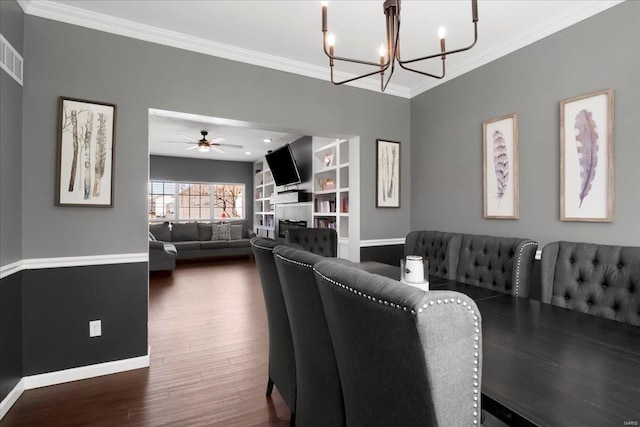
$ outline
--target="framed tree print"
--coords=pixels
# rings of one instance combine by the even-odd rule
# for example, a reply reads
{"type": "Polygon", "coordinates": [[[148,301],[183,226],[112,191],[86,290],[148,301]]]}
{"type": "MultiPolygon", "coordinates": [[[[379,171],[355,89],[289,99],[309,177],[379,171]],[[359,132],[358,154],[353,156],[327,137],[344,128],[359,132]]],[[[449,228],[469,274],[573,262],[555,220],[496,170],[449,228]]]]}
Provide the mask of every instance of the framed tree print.
{"type": "Polygon", "coordinates": [[[560,122],[561,152],[561,221],[611,222],[613,218],[614,193],[613,90],[609,89],[562,101],[560,122]]]}
{"type": "Polygon", "coordinates": [[[483,170],[484,218],[499,219],[519,219],[519,158],[518,135],[518,114],[511,114],[488,120],[483,122],[483,170]]]}
{"type": "Polygon", "coordinates": [[[400,142],[388,141],[378,139],[376,147],[376,207],[381,208],[400,208],[400,178],[401,174],[400,167],[400,142]]]}
{"type": "Polygon", "coordinates": [[[59,104],[58,151],[56,206],[113,207],[113,191],[116,105],[99,102],[60,97],[59,104]]]}

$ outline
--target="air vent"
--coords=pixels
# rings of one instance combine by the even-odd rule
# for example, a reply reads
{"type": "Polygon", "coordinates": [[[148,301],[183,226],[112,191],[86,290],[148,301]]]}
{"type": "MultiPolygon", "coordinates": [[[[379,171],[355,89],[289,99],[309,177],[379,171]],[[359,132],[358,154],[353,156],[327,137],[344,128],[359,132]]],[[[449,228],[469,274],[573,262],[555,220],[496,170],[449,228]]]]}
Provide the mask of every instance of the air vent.
{"type": "Polygon", "coordinates": [[[0,67],[10,75],[15,80],[21,85],[23,85],[23,59],[1,33],[0,36],[0,67]]]}

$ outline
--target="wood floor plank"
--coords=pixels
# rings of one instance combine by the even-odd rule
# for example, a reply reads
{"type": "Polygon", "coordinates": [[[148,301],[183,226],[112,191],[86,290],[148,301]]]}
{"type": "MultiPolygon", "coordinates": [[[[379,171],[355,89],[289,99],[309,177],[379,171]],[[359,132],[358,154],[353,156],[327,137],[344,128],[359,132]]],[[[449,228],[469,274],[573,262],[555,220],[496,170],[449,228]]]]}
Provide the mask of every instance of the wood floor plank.
{"type": "Polygon", "coordinates": [[[149,344],[151,348],[150,367],[138,370],[25,391],[0,423],[1,427],[30,426],[62,427],[67,426],[217,426],[222,427],[285,426],[289,424],[290,412],[276,389],[270,398],[265,397],[268,363],[268,329],[262,292],[254,262],[248,258],[207,263],[182,264],[169,276],[151,276],[149,288],[149,344]]]}

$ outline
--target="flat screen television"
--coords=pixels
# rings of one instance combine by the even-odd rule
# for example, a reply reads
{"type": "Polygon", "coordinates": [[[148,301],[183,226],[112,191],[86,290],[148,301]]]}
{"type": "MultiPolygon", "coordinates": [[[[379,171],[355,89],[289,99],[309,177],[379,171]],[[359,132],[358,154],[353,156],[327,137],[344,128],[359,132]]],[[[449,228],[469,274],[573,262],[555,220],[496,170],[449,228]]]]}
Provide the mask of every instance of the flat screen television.
{"type": "Polygon", "coordinates": [[[287,144],[278,149],[266,154],[265,158],[273,176],[276,186],[281,186],[300,183],[301,179],[293,153],[289,144],[287,144]]]}

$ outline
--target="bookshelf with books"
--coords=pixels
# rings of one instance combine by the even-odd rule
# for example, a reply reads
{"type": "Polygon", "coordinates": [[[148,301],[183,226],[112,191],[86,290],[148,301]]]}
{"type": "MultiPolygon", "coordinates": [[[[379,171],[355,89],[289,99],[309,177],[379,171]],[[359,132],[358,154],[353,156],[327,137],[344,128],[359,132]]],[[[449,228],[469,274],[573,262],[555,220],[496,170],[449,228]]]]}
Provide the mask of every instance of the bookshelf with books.
{"type": "Polygon", "coordinates": [[[358,139],[341,139],[317,137],[313,137],[313,209],[314,227],[335,229],[338,235],[338,256],[356,261],[359,259],[359,232],[350,234],[349,223],[357,220],[351,216],[353,210],[350,204],[350,180],[358,182],[357,173],[357,168],[351,168],[350,157],[357,158],[358,139]]]}
{"type": "Polygon", "coordinates": [[[275,219],[274,206],[271,199],[275,193],[276,189],[272,174],[264,160],[254,163],[254,227],[256,234],[260,236],[273,238],[275,234],[275,219]]]}

